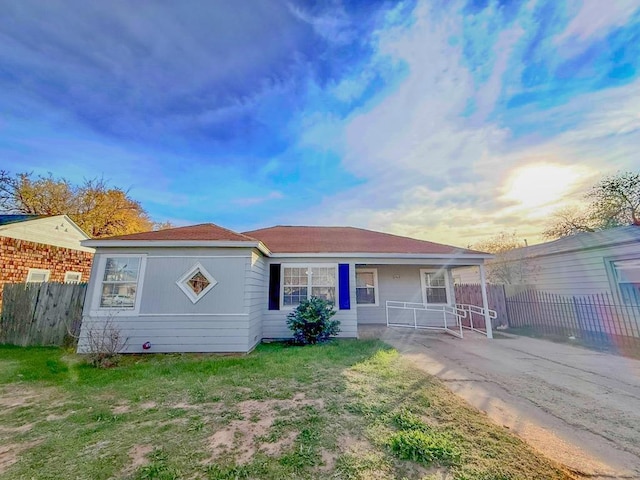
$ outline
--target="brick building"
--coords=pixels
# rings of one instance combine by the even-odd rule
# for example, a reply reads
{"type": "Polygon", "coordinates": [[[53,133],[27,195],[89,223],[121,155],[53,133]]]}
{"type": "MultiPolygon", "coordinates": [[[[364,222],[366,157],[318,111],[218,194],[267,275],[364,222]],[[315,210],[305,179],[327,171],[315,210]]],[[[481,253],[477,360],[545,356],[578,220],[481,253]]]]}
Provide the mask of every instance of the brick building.
{"type": "Polygon", "coordinates": [[[67,215],[50,216],[28,215],[0,215],[0,302],[2,297],[2,286],[7,283],[44,282],[86,282],[89,278],[94,249],[81,246],[80,242],[89,238],[67,215]]]}

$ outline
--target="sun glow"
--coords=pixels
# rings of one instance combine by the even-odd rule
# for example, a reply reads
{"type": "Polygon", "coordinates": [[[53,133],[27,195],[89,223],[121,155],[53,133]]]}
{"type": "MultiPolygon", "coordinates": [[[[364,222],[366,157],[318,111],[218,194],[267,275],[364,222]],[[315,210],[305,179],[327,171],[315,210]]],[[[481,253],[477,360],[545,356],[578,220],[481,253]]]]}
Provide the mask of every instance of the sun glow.
{"type": "Polygon", "coordinates": [[[583,185],[585,181],[593,176],[596,172],[584,166],[572,166],[549,163],[537,163],[521,167],[511,173],[504,186],[504,193],[501,199],[516,203],[519,207],[530,209],[551,206],[555,207],[567,201],[572,194],[583,185]]]}

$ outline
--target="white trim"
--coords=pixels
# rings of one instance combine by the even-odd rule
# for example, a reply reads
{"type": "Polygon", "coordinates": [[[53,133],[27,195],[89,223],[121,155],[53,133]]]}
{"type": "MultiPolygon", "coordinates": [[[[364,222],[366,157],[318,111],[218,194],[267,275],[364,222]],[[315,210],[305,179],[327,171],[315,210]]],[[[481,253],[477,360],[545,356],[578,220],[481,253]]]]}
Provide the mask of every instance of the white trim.
{"type": "Polygon", "coordinates": [[[456,259],[460,260],[471,259],[490,259],[494,258],[494,254],[467,254],[463,253],[453,254],[435,254],[421,253],[417,254],[399,253],[382,253],[352,252],[344,253],[337,252],[331,253],[314,253],[298,252],[296,253],[271,253],[269,257],[276,258],[289,258],[293,257],[314,258],[379,258],[402,259],[422,259],[426,260],[435,259],[456,259]]]}
{"type": "Polygon", "coordinates": [[[64,279],[64,283],[80,283],[82,278],[82,274],[81,272],[73,271],[66,271],[65,274],[64,279]],[[70,273],[72,275],[78,275],[77,279],[70,280],[69,277],[70,273]]]}
{"type": "MultiPolygon", "coordinates": [[[[333,262],[319,263],[296,263],[282,263],[280,267],[281,270],[280,275],[280,310],[295,310],[298,305],[284,305],[284,268],[328,268],[333,267],[335,270],[335,278],[336,282],[335,287],[335,300],[334,305],[337,310],[339,310],[339,285],[338,264],[333,262]]],[[[310,298],[311,294],[312,285],[310,284],[309,275],[307,275],[307,299],[310,298]]]]}
{"type": "Polygon", "coordinates": [[[90,315],[95,317],[106,316],[124,316],[138,316],[142,297],[147,258],[145,254],[131,254],[109,253],[97,254],[95,259],[98,263],[98,267],[96,271],[93,295],[91,302],[90,315]],[[140,258],[140,265],[138,273],[134,308],[128,308],[124,309],[121,307],[117,308],[101,307],[100,303],[104,273],[106,266],[106,262],[108,258],[121,258],[123,257],[140,258]]]}
{"type": "Polygon", "coordinates": [[[243,248],[256,248],[269,257],[271,253],[267,247],[261,242],[257,241],[231,241],[209,240],[122,240],[96,239],[94,240],[84,240],[80,243],[86,247],[181,247],[220,247],[243,248]]]}
{"type": "Polygon", "coordinates": [[[197,259],[204,258],[250,258],[250,255],[148,255],[147,258],[199,258],[197,259]]]}
{"type": "Polygon", "coordinates": [[[421,290],[423,303],[426,305],[452,305],[452,293],[450,283],[450,275],[448,274],[448,270],[442,269],[420,269],[421,290]],[[425,274],[439,273],[441,272],[445,281],[445,285],[446,303],[431,303],[427,302],[426,291],[427,286],[425,280],[425,274]]]}
{"type": "Polygon", "coordinates": [[[41,283],[48,282],[50,277],[50,270],[47,269],[29,268],[27,276],[26,283],[41,283]],[[44,280],[40,281],[36,281],[31,278],[33,274],[38,275],[43,275],[45,276],[44,280]]]}
{"type": "Polygon", "coordinates": [[[200,316],[204,317],[215,316],[248,316],[248,313],[142,313],[137,316],[142,317],[163,317],[186,316],[200,316]]]}
{"type": "Polygon", "coordinates": [[[375,307],[379,306],[379,295],[378,272],[378,268],[355,268],[356,280],[355,288],[356,290],[356,296],[355,298],[357,307],[375,307]],[[375,302],[373,304],[367,303],[361,304],[357,302],[357,288],[358,290],[357,281],[357,273],[373,273],[374,279],[374,298],[375,302]]]}
{"type": "Polygon", "coordinates": [[[192,302],[194,304],[204,297],[210,290],[218,284],[218,282],[205,268],[200,262],[196,262],[193,266],[182,275],[176,282],[176,284],[182,291],[192,302]],[[186,282],[197,272],[199,272],[206,278],[209,283],[201,292],[197,293],[187,286],[186,282]]]}

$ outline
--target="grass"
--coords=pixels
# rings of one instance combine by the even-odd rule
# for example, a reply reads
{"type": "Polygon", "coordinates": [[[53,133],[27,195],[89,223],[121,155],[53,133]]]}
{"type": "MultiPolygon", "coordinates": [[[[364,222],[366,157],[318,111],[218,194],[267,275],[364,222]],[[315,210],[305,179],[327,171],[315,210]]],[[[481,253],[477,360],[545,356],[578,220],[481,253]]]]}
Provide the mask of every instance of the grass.
{"type": "Polygon", "coordinates": [[[23,348],[0,346],[0,475],[4,479],[162,479],[391,479],[395,478],[510,479],[567,479],[571,476],[457,398],[437,380],[411,368],[396,352],[380,342],[346,340],[320,346],[290,347],[279,344],[262,345],[248,356],[178,355],[125,356],[120,366],[105,371],[89,367],[76,355],[55,348],[23,348]]]}

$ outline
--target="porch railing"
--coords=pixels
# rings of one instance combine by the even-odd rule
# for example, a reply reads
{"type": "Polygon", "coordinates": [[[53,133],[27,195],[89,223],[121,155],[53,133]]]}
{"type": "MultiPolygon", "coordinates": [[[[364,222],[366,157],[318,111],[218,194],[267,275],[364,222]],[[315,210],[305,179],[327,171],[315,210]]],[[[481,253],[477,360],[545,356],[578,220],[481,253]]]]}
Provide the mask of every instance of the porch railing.
{"type": "Polygon", "coordinates": [[[466,312],[466,316],[464,318],[468,319],[469,324],[467,326],[463,321],[462,328],[463,328],[483,334],[486,336],[487,335],[485,320],[486,319],[485,312],[488,312],[489,318],[492,320],[497,318],[497,311],[490,309],[486,309],[482,307],[476,305],[466,304],[461,304],[457,303],[456,307],[466,312]],[[480,315],[482,318],[482,324],[484,325],[484,329],[478,328],[474,325],[474,315],[480,315]]]}
{"type": "MultiPolygon", "coordinates": [[[[386,301],[386,314],[387,326],[405,327],[417,329],[437,330],[444,331],[459,338],[463,338],[462,323],[462,319],[466,317],[468,312],[456,306],[446,305],[432,305],[419,303],[396,301],[386,301]],[[427,325],[418,323],[418,312],[437,312],[442,313],[442,325],[436,324],[437,325],[429,324],[427,325]],[[390,320],[390,310],[395,310],[412,311],[413,323],[401,323],[390,320]],[[449,328],[449,321],[452,316],[455,319],[453,328],[449,328]]],[[[431,321],[431,323],[438,323],[436,322],[431,321]]]]}

